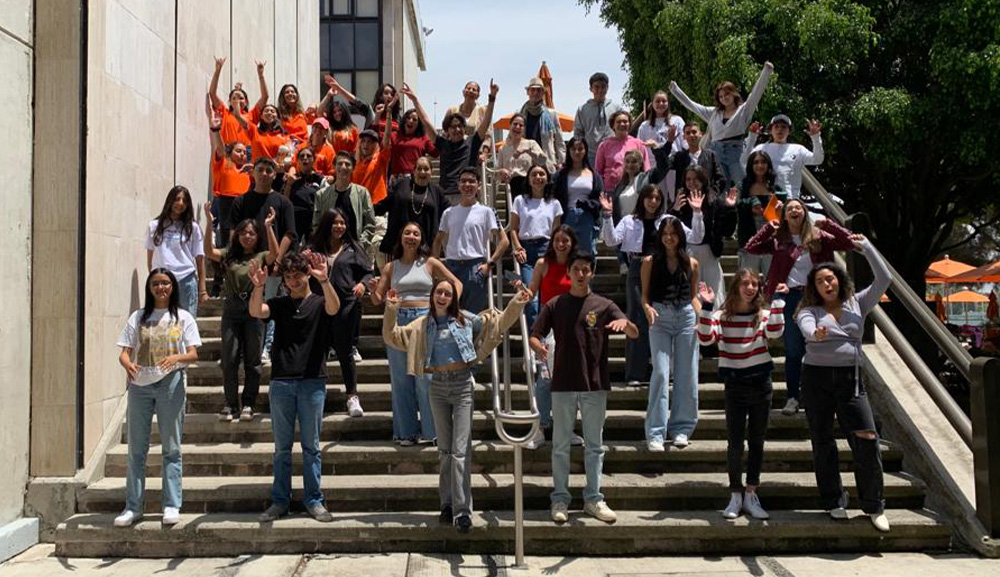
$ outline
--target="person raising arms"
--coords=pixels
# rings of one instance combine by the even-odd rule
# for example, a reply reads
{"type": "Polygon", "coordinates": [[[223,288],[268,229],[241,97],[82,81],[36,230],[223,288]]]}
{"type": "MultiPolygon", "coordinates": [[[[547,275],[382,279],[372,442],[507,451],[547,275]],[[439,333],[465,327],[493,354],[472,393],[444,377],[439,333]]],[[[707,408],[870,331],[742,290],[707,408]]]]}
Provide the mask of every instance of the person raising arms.
{"type": "Polygon", "coordinates": [[[256,68],[260,90],[260,97],[252,108],[248,108],[249,101],[241,83],[237,82],[229,94],[228,108],[218,96],[218,86],[221,74],[226,61],[226,57],[216,57],[215,66],[208,93],[211,99],[212,107],[221,119],[220,130],[220,136],[224,144],[228,145],[234,142],[240,142],[247,146],[251,144],[250,134],[245,125],[254,124],[259,122],[261,111],[268,101],[269,93],[264,73],[266,61],[256,61],[256,68]],[[237,117],[243,118],[244,122],[239,122],[237,117]]]}

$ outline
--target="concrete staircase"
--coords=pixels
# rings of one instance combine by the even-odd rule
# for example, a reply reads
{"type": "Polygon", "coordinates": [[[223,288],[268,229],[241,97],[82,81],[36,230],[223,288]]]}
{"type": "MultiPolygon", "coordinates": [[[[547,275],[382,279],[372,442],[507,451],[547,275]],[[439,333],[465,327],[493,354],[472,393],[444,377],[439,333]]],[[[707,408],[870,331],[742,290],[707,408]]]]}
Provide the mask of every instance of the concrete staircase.
{"type": "MultiPolygon", "coordinates": [[[[165,530],[159,523],[161,493],[159,447],[154,445],[148,462],[146,519],[132,529],[113,529],[111,520],[124,506],[127,439],[107,453],[103,479],[78,492],[76,514],[57,528],[57,555],[146,557],[321,552],[513,552],[513,448],[499,441],[494,430],[488,369],[480,366],[475,393],[473,476],[474,526],[468,536],[438,524],[437,453],[433,446],[399,447],[391,443],[390,390],[379,309],[366,304],[359,350],[365,359],[358,365],[359,393],[366,412],[362,419],[348,418],[344,409],[345,393],[338,363],[328,363],[327,410],[322,429],[323,487],[334,522],[322,525],[299,512],[272,524],[260,525],[255,516],[267,506],[271,481],[273,445],[268,412],[267,366],[255,421],[222,423],[215,418],[223,399],[219,351],[220,301],[201,306],[199,324],[204,342],[200,361],[188,371],[188,410],[184,434],[184,504],[181,524],[165,530]]],[[[883,442],[887,508],[893,531],[881,535],[856,508],[852,520],[837,523],[816,507],[817,494],[805,415],[786,417],[777,410],[785,402],[784,363],[778,343],[774,398],[760,493],[762,503],[772,514],[770,521],[724,520],[720,514],[728,499],[723,386],[716,375],[716,360],[703,359],[700,369],[700,420],[689,447],[654,454],[646,450],[643,433],[647,388],[616,386],[609,399],[603,491],[620,520],[611,526],[575,512],[563,527],[549,521],[550,447],[524,452],[525,552],[536,555],[805,552],[941,550],[951,546],[951,528],[924,508],[925,486],[903,470],[905,456],[890,442],[883,442]]],[[[595,289],[616,299],[624,309],[623,282],[613,252],[601,245],[595,289]]],[[[611,368],[619,382],[624,368],[624,337],[611,338],[611,368]]],[[[524,351],[518,335],[511,345],[513,382],[525,382],[519,359],[524,351]]],[[[846,488],[856,497],[847,442],[839,441],[846,488]]],[[[572,486],[578,498],[583,482],[582,448],[574,448],[572,486]]],[[[723,264],[727,276],[736,270],[735,245],[730,241],[723,264]]],[[[527,389],[515,385],[514,407],[527,407],[527,389]]],[[[297,446],[293,455],[293,475],[301,474],[301,452],[297,446]]],[[[293,500],[301,496],[301,478],[293,478],[293,500]]],[[[506,203],[499,201],[497,207],[502,216],[506,203]]]]}

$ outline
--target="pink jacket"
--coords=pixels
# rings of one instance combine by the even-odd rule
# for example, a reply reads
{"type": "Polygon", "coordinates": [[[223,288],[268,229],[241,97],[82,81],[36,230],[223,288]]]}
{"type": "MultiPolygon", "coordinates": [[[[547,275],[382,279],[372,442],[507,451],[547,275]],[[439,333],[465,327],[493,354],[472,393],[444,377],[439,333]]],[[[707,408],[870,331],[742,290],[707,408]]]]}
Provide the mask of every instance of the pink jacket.
{"type": "Polygon", "coordinates": [[[610,191],[615,189],[623,174],[625,153],[631,150],[639,150],[643,157],[643,172],[651,170],[650,158],[646,145],[640,140],[630,135],[623,140],[613,137],[606,138],[600,144],[597,150],[594,169],[602,178],[604,185],[604,189],[610,191]]]}
{"type": "MultiPolygon", "coordinates": [[[[775,231],[770,224],[765,224],[747,243],[743,248],[750,254],[760,255],[771,254],[773,257],[764,291],[766,295],[773,295],[778,284],[785,282],[804,246],[795,244],[790,240],[781,242],[775,235],[775,231]]],[[[854,250],[854,244],[850,238],[851,232],[828,218],[817,223],[821,249],[817,252],[811,252],[812,263],[816,264],[834,261],[834,251],[854,250]]]]}

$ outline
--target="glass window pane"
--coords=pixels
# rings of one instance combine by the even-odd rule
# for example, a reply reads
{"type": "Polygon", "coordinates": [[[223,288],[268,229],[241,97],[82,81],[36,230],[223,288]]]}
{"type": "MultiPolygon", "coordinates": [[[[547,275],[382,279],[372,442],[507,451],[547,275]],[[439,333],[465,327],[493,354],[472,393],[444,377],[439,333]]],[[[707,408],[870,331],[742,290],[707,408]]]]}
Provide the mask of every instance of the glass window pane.
{"type": "Polygon", "coordinates": [[[351,23],[332,22],[328,24],[330,28],[329,33],[329,67],[340,69],[351,69],[355,67],[354,41],[354,29],[351,23]]]}
{"type": "Polygon", "coordinates": [[[322,69],[329,69],[332,65],[330,62],[330,32],[328,23],[320,23],[320,58],[321,60],[320,65],[322,69]]]}
{"type": "Polygon", "coordinates": [[[378,23],[357,23],[355,26],[355,67],[358,69],[379,69],[380,49],[378,29],[378,23]]]}
{"type": "Polygon", "coordinates": [[[378,17],[378,0],[356,0],[356,17],[378,17]]]}
{"type": "Polygon", "coordinates": [[[358,71],[355,73],[357,90],[353,93],[361,100],[370,103],[378,89],[380,84],[378,71],[358,71]]]}
{"type": "Polygon", "coordinates": [[[333,0],[333,15],[350,15],[350,0],[333,0]]]}
{"type": "MultiPolygon", "coordinates": [[[[332,74],[339,84],[348,91],[354,93],[353,74],[349,71],[332,72],[332,74]]],[[[359,95],[355,94],[356,97],[363,98],[359,95]]]]}

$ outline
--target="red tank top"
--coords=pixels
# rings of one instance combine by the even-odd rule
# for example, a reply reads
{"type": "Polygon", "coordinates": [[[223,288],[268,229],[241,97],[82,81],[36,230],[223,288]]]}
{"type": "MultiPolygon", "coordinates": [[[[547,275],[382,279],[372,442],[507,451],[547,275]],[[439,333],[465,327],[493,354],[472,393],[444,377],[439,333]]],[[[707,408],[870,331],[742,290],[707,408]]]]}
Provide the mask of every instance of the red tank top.
{"type": "Polygon", "coordinates": [[[547,271],[540,284],[540,301],[543,305],[553,298],[570,291],[571,287],[571,281],[568,276],[567,271],[567,265],[552,261],[547,264],[547,271]]]}

